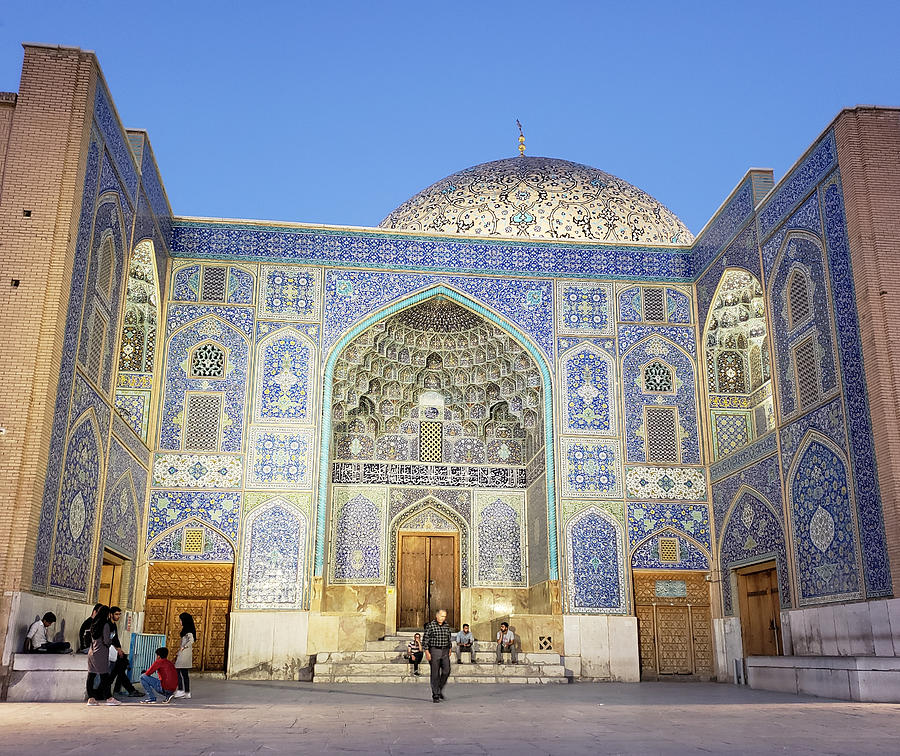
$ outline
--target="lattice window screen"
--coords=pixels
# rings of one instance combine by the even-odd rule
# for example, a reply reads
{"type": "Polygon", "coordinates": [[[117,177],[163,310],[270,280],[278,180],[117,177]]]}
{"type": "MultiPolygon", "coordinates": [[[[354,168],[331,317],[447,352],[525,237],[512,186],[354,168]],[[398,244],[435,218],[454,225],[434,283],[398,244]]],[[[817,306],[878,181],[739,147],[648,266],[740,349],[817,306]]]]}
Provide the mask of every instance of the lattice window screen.
{"type": "Polygon", "coordinates": [[[648,461],[653,462],[679,462],[677,423],[677,409],[673,407],[667,407],[647,406],[646,411],[646,433],[648,461]]]}
{"type": "Polygon", "coordinates": [[[666,321],[666,313],[664,291],[662,288],[644,288],[643,293],[644,321],[661,322],[666,321]]]}
{"type": "Polygon", "coordinates": [[[218,444],[222,396],[218,394],[197,394],[189,393],[187,399],[186,421],[184,435],[184,448],[193,451],[214,451],[218,450],[218,444]]]}
{"type": "Polygon", "coordinates": [[[657,360],[646,365],[644,369],[644,391],[656,393],[670,393],[674,391],[674,383],[672,371],[665,363],[657,360]]]}
{"type": "Polygon", "coordinates": [[[422,421],[420,424],[420,461],[425,462],[443,462],[442,426],[442,423],[437,421],[422,421]]]}
{"type": "Polygon", "coordinates": [[[680,562],[679,543],[677,538],[667,537],[661,537],[659,540],[659,554],[660,562],[667,563],[675,563],[680,562]]]}
{"type": "Polygon", "coordinates": [[[760,436],[766,433],[768,429],[768,422],[767,413],[765,405],[760,405],[754,409],[754,419],[756,430],[756,435],[760,436]]]}
{"type": "Polygon", "coordinates": [[[788,287],[789,319],[789,327],[792,329],[805,322],[811,314],[811,300],[807,278],[802,272],[795,270],[790,277],[788,287]]]}
{"type": "Polygon", "coordinates": [[[104,295],[108,297],[113,274],[114,254],[113,242],[111,237],[106,237],[100,246],[98,262],[97,282],[97,286],[104,295]]]}
{"type": "Polygon", "coordinates": [[[105,340],[107,325],[106,321],[102,314],[95,310],[93,313],[89,335],[87,362],[86,368],[91,379],[99,383],[102,372],[105,340]]]}
{"type": "Polygon", "coordinates": [[[808,338],[795,347],[794,354],[795,371],[799,405],[802,410],[814,405],[820,399],[818,371],[818,362],[814,338],[808,338]]]}
{"type": "Polygon", "coordinates": [[[182,553],[187,554],[202,554],[204,541],[204,528],[185,528],[183,536],[182,553]]]}
{"type": "Polygon", "coordinates": [[[192,378],[223,378],[225,374],[225,353],[223,349],[213,343],[205,343],[196,348],[192,354],[190,374],[192,378]]]}
{"type": "Polygon", "coordinates": [[[226,297],[227,267],[204,267],[203,269],[203,276],[201,290],[201,299],[205,301],[215,301],[224,302],[226,297]]]}

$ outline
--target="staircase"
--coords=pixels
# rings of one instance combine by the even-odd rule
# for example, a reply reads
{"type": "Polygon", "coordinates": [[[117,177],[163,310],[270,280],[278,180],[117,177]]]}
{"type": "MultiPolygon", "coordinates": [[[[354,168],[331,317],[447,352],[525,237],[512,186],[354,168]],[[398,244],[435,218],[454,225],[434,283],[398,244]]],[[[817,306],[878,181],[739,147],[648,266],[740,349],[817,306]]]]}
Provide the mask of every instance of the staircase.
{"type": "MultiPolygon", "coordinates": [[[[406,646],[415,634],[402,632],[377,641],[367,641],[365,651],[322,652],[317,654],[313,672],[313,683],[430,683],[430,666],[424,658],[420,666],[420,677],[413,676],[412,665],[403,658],[406,646]]],[[[504,655],[505,662],[501,665],[495,664],[495,643],[490,641],[478,641],[475,663],[469,663],[469,655],[464,653],[462,665],[456,663],[455,652],[452,652],[450,681],[458,683],[504,683],[535,684],[565,683],[569,682],[559,654],[549,653],[519,653],[516,666],[509,663],[509,655],[504,655]]]]}

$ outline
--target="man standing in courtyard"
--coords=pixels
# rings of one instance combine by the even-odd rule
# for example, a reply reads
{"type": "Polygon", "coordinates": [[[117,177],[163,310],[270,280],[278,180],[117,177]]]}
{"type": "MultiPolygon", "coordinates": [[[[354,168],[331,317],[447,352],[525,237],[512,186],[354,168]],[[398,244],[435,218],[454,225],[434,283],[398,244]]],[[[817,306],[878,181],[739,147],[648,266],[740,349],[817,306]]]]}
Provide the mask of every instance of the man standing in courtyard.
{"type": "Polygon", "coordinates": [[[451,632],[449,626],[446,622],[447,612],[443,608],[436,612],[435,619],[426,625],[423,641],[426,659],[430,662],[431,676],[432,698],[434,703],[438,703],[444,699],[443,690],[450,672],[451,632]]]}

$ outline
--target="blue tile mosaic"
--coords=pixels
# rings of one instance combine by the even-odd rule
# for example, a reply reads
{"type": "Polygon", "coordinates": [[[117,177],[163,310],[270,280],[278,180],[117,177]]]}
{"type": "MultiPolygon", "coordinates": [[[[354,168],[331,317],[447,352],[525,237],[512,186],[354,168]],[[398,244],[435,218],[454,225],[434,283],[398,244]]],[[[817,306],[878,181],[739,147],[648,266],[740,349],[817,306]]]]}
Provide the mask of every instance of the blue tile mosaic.
{"type": "Polygon", "coordinates": [[[768,277],[775,260],[781,249],[786,237],[791,231],[802,230],[809,231],[817,235],[821,235],[821,222],[817,195],[813,195],[804,202],[773,235],[768,238],[762,246],[761,251],[764,268],[768,277]]]}
{"type": "Polygon", "coordinates": [[[176,301],[193,302],[198,302],[200,295],[200,281],[201,265],[189,265],[176,270],[173,276],[173,282],[172,299],[176,301]]]}
{"type": "Polygon", "coordinates": [[[128,448],[130,452],[146,466],[149,466],[150,460],[150,451],[143,441],[116,411],[112,415],[112,430],[114,435],[128,448]]]}
{"type": "Polygon", "coordinates": [[[813,436],[800,451],[789,478],[790,506],[795,559],[800,600],[800,605],[860,597],[860,577],[857,571],[857,550],[846,465],[841,457],[824,442],[813,436]]]}
{"type": "Polygon", "coordinates": [[[358,266],[473,273],[553,275],[587,277],[661,279],[672,281],[689,281],[693,272],[691,251],[685,248],[579,244],[523,243],[512,241],[475,241],[441,237],[395,236],[389,233],[333,229],[289,228],[261,225],[195,221],[175,221],[173,256],[189,258],[226,259],[358,266]]]}
{"type": "Polygon", "coordinates": [[[524,511],[525,503],[523,494],[482,494],[477,495],[478,516],[476,548],[477,584],[481,585],[526,586],[525,559],[525,534],[524,511]]]}
{"type": "Polygon", "coordinates": [[[304,268],[297,266],[261,266],[260,275],[260,301],[259,305],[260,317],[272,317],[287,320],[295,320],[311,322],[319,320],[320,304],[322,293],[321,280],[322,274],[319,268],[304,268]]]}
{"type": "MultiPolygon", "coordinates": [[[[100,149],[96,136],[92,136],[87,155],[83,193],[73,264],[68,307],[61,352],[61,364],[51,432],[49,456],[38,531],[38,543],[50,543],[55,524],[60,482],[62,471],[59,461],[62,457],[67,425],[71,390],[74,378],[74,367],[78,341],[79,327],[85,292],[85,282],[94,206],[98,182],[100,149]]],[[[50,549],[36,549],[31,583],[36,589],[46,588],[50,565],[50,549]]]]}
{"type": "Polygon", "coordinates": [[[782,480],[777,456],[773,455],[754,464],[729,477],[712,484],[713,509],[717,532],[721,533],[727,513],[742,486],[748,487],[757,492],[761,498],[765,499],[777,514],[779,522],[783,522],[782,480]]]}
{"type": "Polygon", "coordinates": [[[313,420],[313,389],[312,382],[315,375],[315,345],[303,334],[291,327],[274,332],[260,340],[257,349],[256,385],[257,399],[255,418],[257,422],[309,422],[313,420]]]}
{"type": "Polygon", "coordinates": [[[792,604],[784,535],[780,518],[773,509],[771,504],[749,490],[744,488],[730,513],[721,536],[719,553],[721,562],[724,611],[726,615],[734,615],[730,570],[741,566],[775,559],[778,579],[780,604],[782,608],[791,608],[792,604]]]}
{"type": "Polygon", "coordinates": [[[825,229],[837,329],[844,398],[846,403],[850,434],[850,457],[852,461],[866,590],[869,597],[892,595],[892,584],[887,553],[882,506],[876,468],[876,459],[863,362],[859,324],[841,188],[836,182],[824,188],[824,207],[825,229]]]}
{"type": "Polygon", "coordinates": [[[695,240],[692,250],[694,258],[694,271],[702,271],[718,253],[749,219],[753,211],[752,181],[749,175],[736,190],[725,206],[719,211],[695,240]]]}
{"type": "Polygon", "coordinates": [[[148,198],[162,237],[167,249],[171,247],[173,224],[171,208],[168,202],[149,141],[146,141],[141,157],[141,184],[148,198]]]}
{"type": "Polygon", "coordinates": [[[219,306],[169,305],[166,320],[166,331],[167,337],[171,336],[176,330],[193,321],[199,320],[208,315],[212,315],[225,321],[235,327],[248,337],[252,339],[254,331],[254,309],[240,306],[219,306]]]}
{"type": "Polygon", "coordinates": [[[681,462],[685,464],[700,464],[700,447],[697,423],[696,392],[693,362],[686,354],[669,341],[659,337],[644,340],[624,356],[622,363],[623,376],[622,380],[625,396],[625,421],[626,453],[628,462],[653,462],[648,457],[645,446],[644,407],[659,405],[661,398],[666,406],[677,406],[678,412],[681,462]],[[643,366],[658,358],[674,369],[676,394],[664,394],[643,393],[643,366]]]}
{"type": "Polygon", "coordinates": [[[237,492],[205,491],[175,491],[151,490],[147,529],[147,541],[151,542],[165,531],[187,520],[196,519],[211,526],[225,535],[232,543],[236,540],[241,514],[241,494],[237,492]]]}
{"type": "Polygon", "coordinates": [[[708,550],[711,550],[710,539],[709,507],[705,503],[697,504],[652,502],[644,502],[639,504],[629,503],[627,509],[628,538],[631,549],[649,536],[661,530],[668,528],[674,529],[691,537],[708,550]]]}
{"type": "Polygon", "coordinates": [[[567,564],[566,595],[568,611],[572,613],[597,613],[624,614],[628,611],[624,579],[625,572],[623,535],[621,526],[599,509],[589,508],[570,520],[566,527],[567,564]]]}
{"type": "Polygon", "coordinates": [[[670,530],[666,530],[650,538],[635,548],[632,554],[631,565],[633,569],[647,569],[662,570],[666,569],[683,570],[709,570],[709,564],[707,556],[696,544],[679,533],[670,530]],[[661,560],[659,539],[664,537],[677,539],[678,545],[678,560],[674,562],[661,560]]]}
{"type": "Polygon", "coordinates": [[[111,420],[111,410],[109,405],[83,377],[80,373],[76,373],[73,390],[71,410],[71,418],[76,423],[81,415],[90,408],[94,411],[99,428],[101,444],[105,446],[111,420]]]}
{"type": "Polygon", "coordinates": [[[165,533],[148,548],[148,560],[171,561],[229,563],[234,561],[234,549],[230,541],[216,530],[195,519],[191,519],[165,533]],[[185,529],[203,529],[202,544],[200,553],[184,553],[184,546],[185,529]]]}
{"type": "Polygon", "coordinates": [[[622,498],[622,479],[620,455],[618,442],[607,442],[583,440],[562,439],[562,463],[563,467],[562,484],[563,496],[595,498],[622,498]]]}
{"type": "Polygon", "coordinates": [[[309,489],[311,485],[310,457],[312,453],[313,431],[309,429],[290,429],[254,427],[250,429],[248,445],[247,487],[290,489],[309,489]]]}
{"type": "Polygon", "coordinates": [[[721,280],[727,269],[732,268],[739,268],[751,273],[759,281],[761,277],[759,255],[755,225],[750,225],[731,243],[723,254],[718,257],[714,261],[697,281],[696,292],[698,319],[701,325],[706,324],[709,309],[721,280]]]}
{"type": "Polygon", "coordinates": [[[617,420],[615,372],[615,361],[609,354],[589,344],[585,344],[561,357],[561,385],[564,391],[565,407],[563,411],[564,433],[610,436],[617,433],[617,420]]]}
{"type": "Polygon", "coordinates": [[[125,134],[111,104],[111,99],[102,80],[98,79],[96,90],[94,113],[95,121],[114,160],[115,166],[130,197],[135,198],[138,182],[138,175],[133,156],[125,134]]]}
{"type": "Polygon", "coordinates": [[[710,478],[715,481],[723,478],[742,468],[747,466],[777,450],[777,436],[775,432],[771,432],[754,441],[731,455],[710,465],[710,478]]]}
{"type": "MultiPolygon", "coordinates": [[[[224,421],[221,431],[221,452],[242,452],[243,425],[247,387],[249,344],[239,331],[217,318],[207,317],[189,324],[171,336],[167,343],[165,369],[166,373],[165,391],[162,409],[159,449],[181,450],[185,418],[185,399],[187,391],[220,392],[224,398],[224,421]],[[190,350],[199,344],[209,341],[221,346],[227,353],[224,379],[190,378],[188,369],[190,350]]],[[[208,308],[190,308],[200,310],[208,308]]]]}
{"type": "Polygon", "coordinates": [[[683,348],[692,358],[696,358],[696,338],[694,329],[690,327],[674,326],[642,326],[620,325],[618,331],[619,354],[624,354],[634,345],[646,337],[653,335],[662,336],[683,348]]]}
{"type": "Polygon", "coordinates": [[[557,283],[557,332],[591,335],[613,335],[612,292],[612,285],[607,283],[587,282],[564,282],[557,283]]]}
{"type": "Polygon", "coordinates": [[[495,279],[387,273],[367,271],[327,271],[324,284],[325,294],[323,337],[323,348],[332,345],[355,323],[392,301],[400,299],[412,292],[443,284],[460,291],[514,323],[540,347],[546,355],[552,357],[553,341],[553,287],[551,281],[526,281],[514,279],[495,279]],[[532,292],[541,292],[539,301],[533,296],[532,292]]]}
{"type": "Polygon", "coordinates": [[[841,399],[837,398],[806,414],[782,428],[780,432],[782,468],[786,470],[790,468],[800,444],[810,430],[817,431],[837,445],[842,451],[846,451],[846,441],[845,426],[841,399]]]}
{"type": "Polygon", "coordinates": [[[302,606],[305,565],[306,538],[308,526],[305,516],[284,500],[276,499],[252,511],[247,517],[243,526],[239,596],[239,605],[245,609],[296,609],[302,606]]]}
{"type": "Polygon", "coordinates": [[[666,288],[665,292],[666,300],[667,322],[675,324],[686,324],[691,322],[691,308],[690,299],[687,294],[677,289],[670,288],[666,288]]]}
{"type": "Polygon", "coordinates": [[[643,318],[642,313],[642,291],[641,287],[632,287],[619,293],[618,298],[619,311],[618,320],[625,322],[641,322],[643,318]]]}
{"type": "Polygon", "coordinates": [[[332,551],[330,563],[332,583],[383,583],[385,579],[383,568],[384,522],[384,490],[372,490],[368,496],[354,489],[336,489],[332,517],[332,551]]]}
{"type": "Polygon", "coordinates": [[[228,271],[227,299],[230,304],[244,304],[248,305],[253,304],[254,280],[253,274],[240,268],[230,267],[228,271]]]}
{"type": "Polygon", "coordinates": [[[837,164],[837,150],[833,131],[829,130],[785,180],[779,182],[768,199],[758,211],[758,220],[761,234],[764,239],[777,223],[789,213],[829,172],[837,164]]]}
{"type": "Polygon", "coordinates": [[[92,415],[88,415],[72,431],[66,447],[59,503],[52,548],[50,579],[50,588],[83,595],[89,588],[89,566],[91,562],[91,549],[98,508],[98,499],[103,456],[95,420],[92,415]]]}

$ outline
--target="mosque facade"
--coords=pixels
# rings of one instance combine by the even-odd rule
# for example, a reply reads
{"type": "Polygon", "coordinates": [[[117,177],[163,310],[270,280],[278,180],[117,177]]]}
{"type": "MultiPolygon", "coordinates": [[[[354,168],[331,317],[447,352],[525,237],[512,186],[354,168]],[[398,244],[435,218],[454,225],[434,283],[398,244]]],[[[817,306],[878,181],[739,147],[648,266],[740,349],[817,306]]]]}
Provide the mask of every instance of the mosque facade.
{"type": "Polygon", "coordinates": [[[27,624],[48,607],[76,628],[95,600],[124,606],[129,630],[177,634],[177,615],[188,610],[198,621],[196,668],[242,677],[292,678],[309,673],[317,653],[362,651],[370,641],[422,624],[439,607],[487,640],[502,619],[514,625],[524,651],[558,653],[572,677],[588,679],[733,678],[736,660],[752,656],[828,654],[820,619],[850,616],[873,639],[884,616],[900,638],[900,607],[890,599],[900,578],[900,429],[897,394],[898,274],[890,256],[900,247],[900,110],[868,107],[842,111],[777,184],[770,170],[750,169],[696,237],[661,203],[618,177],[565,160],[520,155],[462,170],[421,191],[372,228],[198,218],[173,214],[147,133],[124,128],[93,53],[27,44],[19,93],[0,95],[0,211],[4,340],[0,490],[0,630],[5,674],[27,624]]]}

